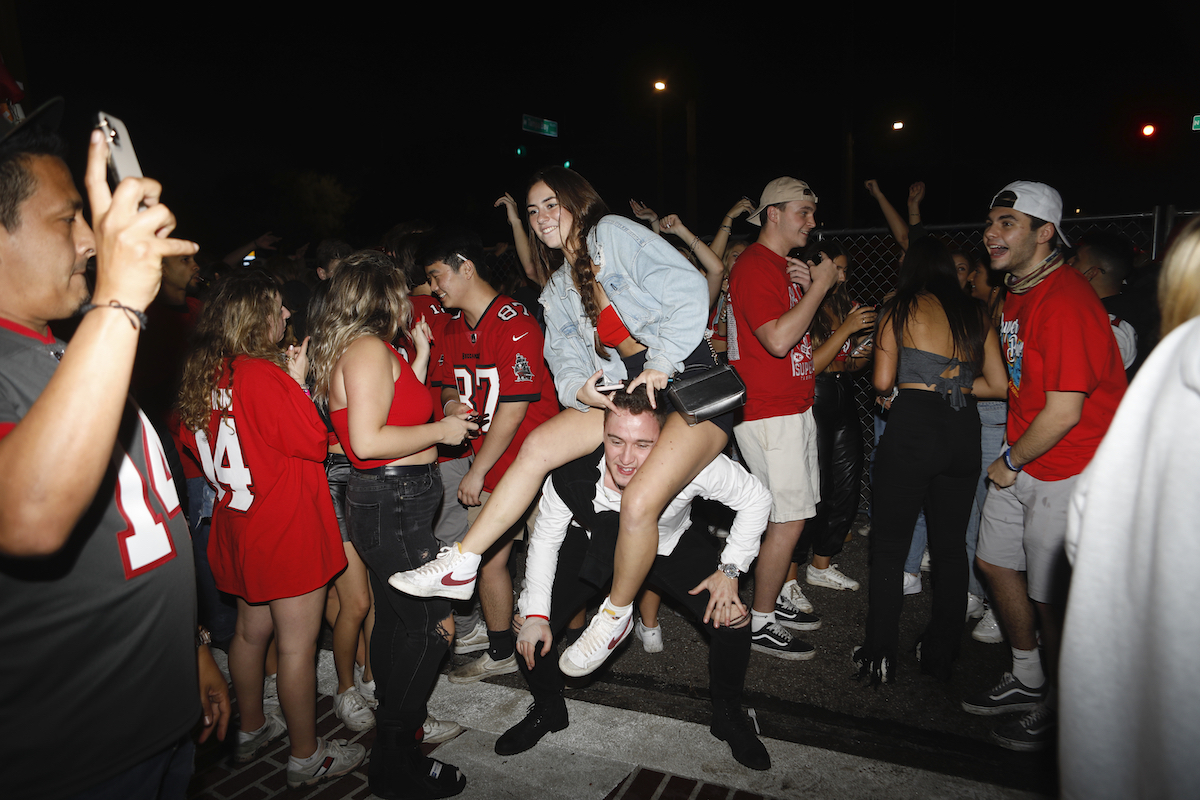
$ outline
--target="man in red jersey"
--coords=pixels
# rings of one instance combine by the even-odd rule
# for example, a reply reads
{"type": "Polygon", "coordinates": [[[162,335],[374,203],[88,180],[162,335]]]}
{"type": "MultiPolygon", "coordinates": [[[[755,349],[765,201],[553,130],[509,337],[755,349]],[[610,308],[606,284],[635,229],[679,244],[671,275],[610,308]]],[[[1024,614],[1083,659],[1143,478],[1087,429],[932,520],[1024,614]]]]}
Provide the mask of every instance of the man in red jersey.
{"type": "Polygon", "coordinates": [[[789,660],[808,660],[816,654],[812,646],[794,637],[788,629],[815,630],[821,622],[792,601],[790,593],[781,594],[804,521],[814,516],[819,496],[819,469],[812,407],[815,383],[809,328],[823,298],[836,280],[837,268],[827,256],[813,266],[788,254],[807,244],[809,232],[815,227],[816,196],[805,182],[785,176],[769,183],[749,221],[762,227],[758,240],[744,251],[733,266],[729,281],[728,356],[747,386],[747,400],[742,421],[734,430],[746,466],[773,494],[772,510],[758,560],[752,618],[752,649],[789,660]]]}
{"type": "MultiPolygon", "coordinates": [[[[473,441],[474,460],[459,484],[458,499],[468,510],[471,524],[531,430],[557,413],[558,407],[550,386],[543,356],[543,336],[536,320],[523,305],[497,292],[490,283],[483,248],[477,236],[461,229],[445,229],[429,234],[418,249],[417,264],[424,268],[434,295],[448,309],[457,311],[445,325],[439,347],[440,357],[432,383],[441,386],[441,400],[447,414],[453,414],[463,403],[482,416],[481,436],[473,441]]],[[[512,586],[507,564],[512,542],[520,523],[490,551],[480,571],[480,598],[487,627],[488,651],[449,674],[450,682],[465,683],[517,670],[512,632],[512,586]]]]}
{"type": "Polygon", "coordinates": [[[1068,268],[1060,248],[1070,244],[1060,230],[1062,202],[1057,190],[1039,182],[1012,182],[994,197],[983,234],[992,269],[1007,272],[1008,293],[1001,328],[1001,341],[1009,373],[1007,448],[987,469],[991,485],[982,515],[976,563],[988,582],[999,621],[1012,647],[1013,667],[992,690],[963,701],[964,710],[984,716],[1026,711],[1020,718],[999,726],[992,735],[1001,746],[1022,751],[1043,749],[1055,742],[1057,727],[1052,693],[1070,572],[1064,549],[1069,499],[1076,480],[1092,458],[1126,389],[1125,372],[1107,314],[1095,291],[1078,271],[1068,268]],[[1043,670],[1038,647],[1038,629],[1047,664],[1043,670]]]}

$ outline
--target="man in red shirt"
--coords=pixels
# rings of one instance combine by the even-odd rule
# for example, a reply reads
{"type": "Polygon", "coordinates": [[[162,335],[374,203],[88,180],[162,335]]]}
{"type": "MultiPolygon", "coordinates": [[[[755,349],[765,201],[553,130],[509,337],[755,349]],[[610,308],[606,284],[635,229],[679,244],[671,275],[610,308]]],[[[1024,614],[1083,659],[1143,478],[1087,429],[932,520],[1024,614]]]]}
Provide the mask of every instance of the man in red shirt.
{"type": "Polygon", "coordinates": [[[729,283],[728,356],[748,388],[743,421],[736,426],[735,435],[746,466],[773,494],[772,510],[758,559],[752,618],[752,649],[789,660],[808,660],[816,654],[812,646],[792,636],[788,629],[815,630],[821,622],[780,595],[805,520],[814,516],[819,496],[819,473],[812,406],[815,383],[809,328],[824,296],[836,280],[836,267],[827,256],[814,266],[788,255],[793,249],[805,246],[815,224],[816,196],[805,182],[784,176],[769,183],[749,221],[763,228],[758,240],[740,255],[732,270],[729,283]]]}
{"type": "Polygon", "coordinates": [[[1058,193],[1046,184],[1020,181],[1009,184],[993,200],[983,235],[993,269],[1007,272],[1008,292],[1000,334],[1009,373],[1007,449],[987,469],[992,484],[983,510],[976,561],[991,589],[993,604],[1013,651],[1013,667],[991,691],[962,702],[967,712],[988,715],[1027,711],[1023,717],[997,727],[992,736],[1002,746],[1016,750],[1042,750],[1056,739],[1056,718],[1052,693],[1069,577],[1064,547],[1068,502],[1077,478],[1092,458],[1127,387],[1123,365],[1106,311],[1084,276],[1066,266],[1060,247],[1070,245],[1060,230],[1062,202],[1058,193]],[[1043,670],[1038,649],[1039,628],[1047,664],[1043,670]]]}
{"type": "MultiPolygon", "coordinates": [[[[458,501],[467,508],[471,524],[516,455],[527,434],[559,411],[550,382],[543,356],[543,335],[535,319],[523,305],[493,289],[479,238],[464,230],[446,229],[428,234],[417,254],[417,265],[425,270],[432,291],[446,309],[457,311],[445,324],[438,347],[440,360],[431,371],[431,384],[441,387],[441,401],[447,414],[454,414],[461,403],[483,416],[480,438],[473,440],[474,459],[459,484],[458,501]]],[[[489,643],[487,652],[449,674],[450,682],[465,683],[517,671],[512,627],[512,586],[507,563],[519,523],[488,554],[480,570],[480,597],[489,643]]]]}

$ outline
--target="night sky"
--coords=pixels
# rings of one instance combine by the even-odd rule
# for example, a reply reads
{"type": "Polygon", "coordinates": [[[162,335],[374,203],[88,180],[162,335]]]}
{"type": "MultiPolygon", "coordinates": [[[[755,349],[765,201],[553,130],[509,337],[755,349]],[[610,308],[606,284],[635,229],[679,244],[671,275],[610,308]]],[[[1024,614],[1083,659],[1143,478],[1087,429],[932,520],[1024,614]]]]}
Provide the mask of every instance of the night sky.
{"type": "Polygon", "coordinates": [[[825,11],[801,5],[676,8],[589,5],[585,16],[566,6],[518,6],[483,18],[458,5],[447,13],[400,3],[380,19],[346,3],[324,6],[320,19],[300,19],[296,6],[270,15],[235,6],[189,4],[193,15],[159,5],[147,21],[126,8],[18,2],[20,53],[2,52],[10,70],[25,77],[28,110],[57,93],[68,101],[64,126],[78,177],[92,116],[99,107],[125,120],[146,173],[163,181],[182,236],[196,239],[213,258],[269,229],[284,236],[287,251],[315,236],[297,217],[297,185],[335,186],[349,204],[339,232],[356,245],[371,245],[393,223],[414,217],[471,224],[490,242],[508,236],[502,213],[491,202],[508,190],[522,203],[527,176],[540,166],[569,159],[619,213],[628,213],[628,198],[642,198],[662,214],[676,211],[696,233],[714,233],[722,214],[743,194],[757,200],[766,181],[787,173],[808,181],[820,198],[818,221],[828,228],[884,224],[861,183],[874,176],[900,209],[910,181],[927,181],[926,219],[932,223],[981,220],[991,195],[1011,179],[1044,180],[1059,189],[1068,208],[1096,214],[1143,211],[1158,203],[1200,209],[1200,133],[1189,130],[1200,105],[1192,19],[1128,5],[1112,20],[1098,20],[1095,3],[1084,16],[1025,3],[1001,7],[932,2],[880,13],[874,4],[842,2],[825,11]],[[697,218],[687,216],[685,122],[689,102],[696,113],[697,218]],[[520,131],[522,113],[557,121],[557,140],[520,131]],[[662,104],[664,197],[657,196],[656,118],[662,104]],[[656,77],[668,81],[669,92],[656,97],[649,86],[656,77]],[[1137,133],[1147,120],[1159,126],[1153,141],[1137,133]]]}

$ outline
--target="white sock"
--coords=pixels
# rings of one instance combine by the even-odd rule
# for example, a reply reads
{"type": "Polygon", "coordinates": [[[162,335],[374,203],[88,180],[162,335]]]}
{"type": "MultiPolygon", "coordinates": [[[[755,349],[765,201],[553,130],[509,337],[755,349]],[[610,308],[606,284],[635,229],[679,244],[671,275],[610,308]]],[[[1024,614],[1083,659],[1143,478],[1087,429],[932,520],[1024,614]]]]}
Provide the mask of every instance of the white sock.
{"type": "Polygon", "coordinates": [[[1021,683],[1030,688],[1039,688],[1045,684],[1045,676],[1040,661],[1040,655],[1037,648],[1030,650],[1022,650],[1012,647],[1013,663],[1012,673],[1021,683]]]}
{"type": "Polygon", "coordinates": [[[610,598],[607,597],[600,610],[606,611],[614,617],[621,618],[632,612],[633,604],[631,603],[622,607],[617,607],[613,605],[610,598]]]}
{"type": "Polygon", "coordinates": [[[775,612],[773,610],[769,612],[760,612],[752,610],[751,613],[752,620],[751,621],[752,632],[756,633],[760,631],[769,624],[776,622],[775,612]]]}
{"type": "Polygon", "coordinates": [[[325,744],[323,740],[318,737],[316,750],[308,757],[303,759],[299,759],[294,756],[289,756],[289,766],[293,768],[301,768],[313,766],[325,755],[325,744]]]}

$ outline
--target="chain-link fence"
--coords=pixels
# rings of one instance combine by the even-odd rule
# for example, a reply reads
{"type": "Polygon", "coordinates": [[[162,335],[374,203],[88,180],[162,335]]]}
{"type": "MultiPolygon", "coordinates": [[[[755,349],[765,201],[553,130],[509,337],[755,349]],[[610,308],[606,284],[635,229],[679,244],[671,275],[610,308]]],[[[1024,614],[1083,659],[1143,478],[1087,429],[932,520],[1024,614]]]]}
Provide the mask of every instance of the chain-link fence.
{"type": "MultiPolygon", "coordinates": [[[[847,252],[851,266],[850,295],[862,303],[878,304],[895,285],[902,250],[885,227],[865,229],[823,230],[818,234],[821,240],[837,240],[847,252]]],[[[1101,230],[1117,233],[1129,239],[1145,261],[1161,259],[1167,235],[1176,219],[1196,215],[1199,211],[1178,212],[1172,207],[1158,207],[1154,211],[1110,216],[1082,216],[1063,221],[1063,232],[1073,242],[1088,231],[1101,230]]],[[[856,398],[860,413],[866,458],[861,482],[860,511],[868,510],[871,494],[869,466],[874,445],[874,427],[873,412],[875,401],[868,368],[856,380],[856,398]]],[[[956,245],[966,252],[978,251],[981,258],[986,259],[981,238],[982,223],[956,225],[927,225],[925,229],[948,245],[956,245]]]]}

